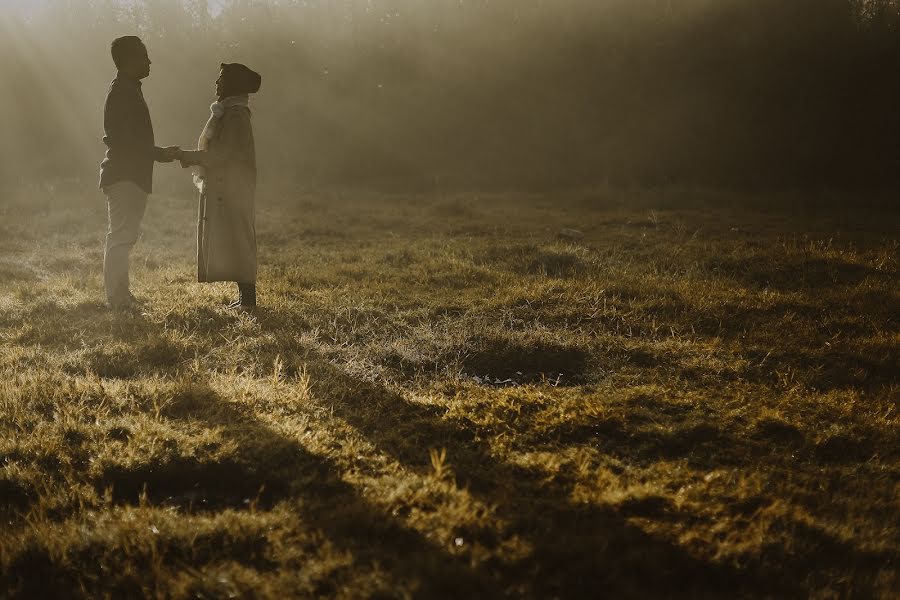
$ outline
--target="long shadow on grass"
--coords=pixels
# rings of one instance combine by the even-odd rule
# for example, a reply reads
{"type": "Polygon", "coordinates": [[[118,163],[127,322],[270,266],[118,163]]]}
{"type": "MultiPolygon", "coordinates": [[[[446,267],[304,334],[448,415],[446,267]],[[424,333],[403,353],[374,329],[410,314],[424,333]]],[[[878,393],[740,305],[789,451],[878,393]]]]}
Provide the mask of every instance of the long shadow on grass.
{"type": "MultiPolygon", "coordinates": [[[[774,548],[740,568],[694,558],[679,546],[648,533],[628,521],[632,516],[657,521],[692,519],[691,515],[681,513],[667,497],[655,496],[629,501],[611,509],[571,502],[573,480],[564,475],[549,481],[547,473],[508,464],[493,457],[488,444],[462,423],[449,423],[433,408],[411,403],[385,387],[355,380],[324,360],[308,364],[312,382],[325,381],[328,385],[314,386],[313,391],[332,403],[334,412],[407,467],[422,472],[430,471],[429,449],[443,447],[459,482],[485,503],[496,507],[498,517],[507,524],[503,535],[518,535],[533,544],[531,556],[510,564],[499,559],[489,566],[492,576],[505,582],[506,589],[540,597],[581,597],[601,594],[613,597],[726,597],[745,594],[804,595],[806,576],[813,577],[821,564],[842,572],[875,573],[888,557],[878,553],[863,552],[825,532],[811,529],[798,544],[808,544],[799,554],[773,559],[778,552],[790,554],[787,548],[774,548]],[[839,559],[830,554],[835,548],[840,548],[839,559]]],[[[669,453],[683,454],[697,443],[705,444],[710,434],[703,426],[691,431],[691,438],[669,453]]],[[[462,538],[475,540],[489,548],[498,544],[494,530],[457,532],[462,538]]],[[[714,464],[719,456],[707,444],[709,462],[714,464]]],[[[861,590],[866,587],[865,579],[854,580],[861,590]]],[[[655,438],[656,449],[666,450],[655,438]]]]}
{"type": "MultiPolygon", "coordinates": [[[[320,360],[308,364],[315,394],[332,403],[334,412],[372,440],[377,447],[413,470],[426,473],[430,468],[429,449],[444,447],[458,482],[486,504],[496,507],[498,517],[505,523],[503,536],[517,535],[531,543],[533,550],[529,557],[509,563],[498,559],[485,568],[504,582],[507,590],[538,597],[633,596],[720,596],[741,587],[740,573],[731,568],[695,559],[671,542],[653,536],[626,521],[631,516],[665,519],[678,512],[668,499],[656,497],[624,507],[621,511],[571,503],[569,483],[548,482],[544,473],[507,464],[493,457],[487,444],[470,431],[443,420],[435,409],[410,403],[384,387],[354,380],[332,365],[320,360]],[[317,386],[316,381],[325,381],[327,385],[317,386]]],[[[502,553],[495,530],[456,531],[461,537],[502,553]]]]}
{"type": "MultiPolygon", "coordinates": [[[[168,419],[188,421],[200,428],[217,428],[225,440],[234,442],[239,450],[226,460],[179,456],[167,461],[128,467],[114,466],[106,468],[93,482],[99,493],[110,492],[115,503],[134,505],[146,501],[152,506],[174,507],[189,513],[249,509],[266,510],[284,501],[340,550],[351,554],[355,561],[342,572],[319,582],[314,594],[322,598],[340,593],[344,575],[375,565],[405,582],[419,586],[417,592],[425,597],[455,597],[496,596],[492,582],[389,514],[369,503],[339,477],[340,467],[323,456],[313,454],[296,441],[278,433],[257,419],[252,411],[225,400],[206,384],[198,383],[182,389],[160,415],[168,419]]],[[[230,552],[209,544],[187,548],[160,546],[158,558],[166,565],[187,565],[193,569],[211,563],[232,561],[261,570],[275,570],[282,566],[269,559],[263,539],[230,552]]],[[[25,597],[58,597],[80,580],[77,575],[55,567],[51,557],[24,553],[10,566],[14,581],[4,582],[18,587],[25,597]]],[[[107,579],[99,591],[140,595],[139,585],[128,577],[107,579]]],[[[74,564],[90,572],[93,557],[83,556],[87,564],[74,564]]]]}
{"type": "MultiPolygon", "coordinates": [[[[220,428],[225,438],[234,440],[242,449],[233,465],[215,465],[206,480],[221,487],[217,498],[244,502],[254,491],[263,507],[294,498],[310,523],[322,530],[331,542],[341,549],[350,551],[357,560],[356,566],[366,567],[376,561],[388,571],[421,584],[420,592],[427,596],[442,595],[464,597],[478,591],[485,592],[491,589],[489,581],[473,573],[452,556],[397,519],[363,499],[351,485],[339,479],[340,467],[327,458],[310,452],[296,441],[278,433],[255,418],[251,410],[224,400],[208,387],[201,385],[185,402],[173,404],[165,413],[169,418],[197,420],[207,426],[220,428]],[[239,496],[228,487],[236,485],[245,493],[239,496]]],[[[318,591],[328,594],[338,591],[327,587],[318,591]]]]}

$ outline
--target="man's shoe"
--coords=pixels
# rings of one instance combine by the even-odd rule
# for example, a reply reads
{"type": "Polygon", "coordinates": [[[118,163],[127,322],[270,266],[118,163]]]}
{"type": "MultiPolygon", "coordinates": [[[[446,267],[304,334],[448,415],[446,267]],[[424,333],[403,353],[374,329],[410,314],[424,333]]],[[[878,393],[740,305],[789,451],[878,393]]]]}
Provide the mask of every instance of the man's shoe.
{"type": "Polygon", "coordinates": [[[137,305],[129,299],[129,300],[114,302],[108,302],[107,304],[110,309],[116,311],[125,312],[129,312],[137,309],[137,305]]]}
{"type": "Polygon", "coordinates": [[[144,301],[139,299],[130,292],[129,293],[126,299],[114,301],[108,301],[107,304],[111,309],[123,311],[136,310],[144,306],[144,301]]]}

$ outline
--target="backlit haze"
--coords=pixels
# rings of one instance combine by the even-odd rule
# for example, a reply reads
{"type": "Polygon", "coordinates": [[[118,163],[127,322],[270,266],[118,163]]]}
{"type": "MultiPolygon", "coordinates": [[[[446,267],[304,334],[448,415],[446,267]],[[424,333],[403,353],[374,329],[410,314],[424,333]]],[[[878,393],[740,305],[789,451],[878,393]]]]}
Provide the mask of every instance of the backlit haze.
{"type": "Polygon", "coordinates": [[[334,185],[427,189],[437,186],[520,188],[574,187],[601,183],[652,184],[679,182],[756,186],[883,181],[892,177],[898,126],[895,107],[898,102],[896,8],[892,3],[843,0],[562,0],[466,0],[228,1],[3,0],[2,21],[0,183],[11,185],[56,178],[93,179],[102,153],[101,103],[115,71],[107,50],[113,37],[140,34],[149,49],[154,71],[144,85],[159,143],[192,147],[207,115],[219,62],[245,62],[263,74],[262,92],[252,101],[264,180],[307,186],[334,185]]]}

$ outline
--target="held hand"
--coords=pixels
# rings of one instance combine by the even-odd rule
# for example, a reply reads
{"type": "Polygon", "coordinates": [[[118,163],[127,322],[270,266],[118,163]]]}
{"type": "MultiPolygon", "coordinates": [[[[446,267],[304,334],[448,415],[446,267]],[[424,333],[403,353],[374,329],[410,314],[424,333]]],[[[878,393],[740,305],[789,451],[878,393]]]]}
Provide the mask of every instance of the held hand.
{"type": "Polygon", "coordinates": [[[204,153],[200,151],[182,151],[178,157],[179,162],[180,161],[182,168],[186,168],[198,166],[203,166],[203,157],[204,153]]]}
{"type": "Polygon", "coordinates": [[[180,163],[182,168],[187,168],[195,166],[198,164],[192,152],[188,152],[182,151],[178,159],[180,163]]]}
{"type": "Polygon", "coordinates": [[[182,152],[181,148],[177,146],[171,146],[163,148],[163,162],[171,162],[181,158],[182,152]]]}

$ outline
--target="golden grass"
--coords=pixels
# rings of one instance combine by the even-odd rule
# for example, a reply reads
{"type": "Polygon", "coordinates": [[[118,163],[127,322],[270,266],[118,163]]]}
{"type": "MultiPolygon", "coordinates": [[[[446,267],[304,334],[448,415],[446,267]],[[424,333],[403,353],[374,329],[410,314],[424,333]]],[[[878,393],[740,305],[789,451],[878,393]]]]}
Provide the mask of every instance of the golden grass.
{"type": "Polygon", "coordinates": [[[132,313],[109,312],[100,300],[104,200],[96,193],[44,189],[7,199],[0,212],[0,595],[12,597],[282,597],[867,596],[891,597],[898,587],[900,432],[898,420],[898,215],[737,207],[731,194],[671,190],[547,195],[378,196],[370,194],[261,194],[259,203],[260,311],[254,316],[223,309],[232,287],[193,283],[194,207],[189,197],[153,197],[133,260],[134,292],[146,305],[132,313]],[[585,234],[557,236],[566,227],[585,234]]]}

